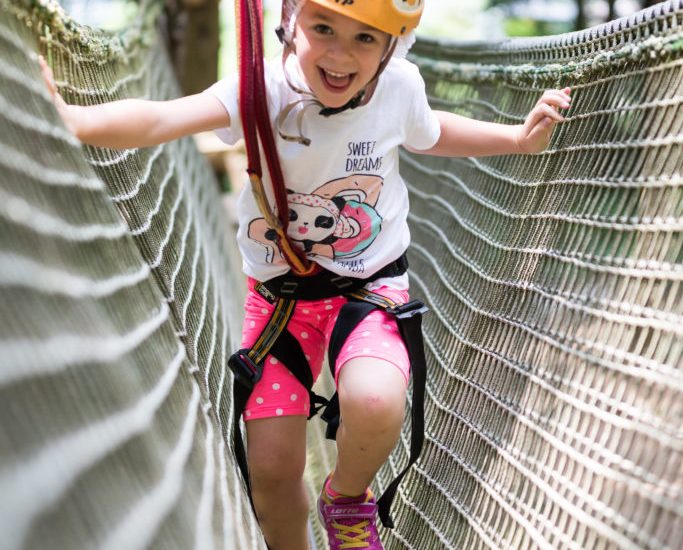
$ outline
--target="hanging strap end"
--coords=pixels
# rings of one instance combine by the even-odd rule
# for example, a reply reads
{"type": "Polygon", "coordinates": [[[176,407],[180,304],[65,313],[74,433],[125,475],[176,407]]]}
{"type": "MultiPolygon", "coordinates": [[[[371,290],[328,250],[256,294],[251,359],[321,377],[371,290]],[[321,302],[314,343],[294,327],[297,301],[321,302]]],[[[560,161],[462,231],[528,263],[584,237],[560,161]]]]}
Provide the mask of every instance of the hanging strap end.
{"type": "Polygon", "coordinates": [[[379,517],[382,524],[385,528],[390,529],[394,529],[395,525],[389,510],[383,510],[380,508],[378,512],[379,517]]]}

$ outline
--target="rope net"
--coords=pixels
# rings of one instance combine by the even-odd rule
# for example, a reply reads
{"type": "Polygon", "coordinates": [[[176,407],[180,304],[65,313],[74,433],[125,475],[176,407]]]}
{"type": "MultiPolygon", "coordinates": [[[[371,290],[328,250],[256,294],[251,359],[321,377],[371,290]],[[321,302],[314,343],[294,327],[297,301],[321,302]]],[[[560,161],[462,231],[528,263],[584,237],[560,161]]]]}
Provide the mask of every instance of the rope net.
{"type": "Polygon", "coordinates": [[[0,379],[0,548],[57,548],[258,548],[260,537],[226,444],[231,415],[231,377],[225,366],[239,329],[234,288],[240,284],[216,181],[190,138],[154,148],[120,151],[83,147],[65,131],[42,84],[33,52],[40,51],[50,59],[62,94],[68,103],[91,104],[128,96],[161,99],[179,96],[170,65],[153,25],[160,3],[143,4],[133,26],[118,36],[75,25],[52,3],[1,1],[0,13],[0,379]]]}
{"type": "MultiPolygon", "coordinates": [[[[682,183],[683,1],[677,0],[602,27],[561,37],[473,44],[421,41],[412,49],[435,107],[486,120],[518,124],[545,88],[572,86],[574,102],[548,150],[540,155],[475,159],[438,159],[402,154],[402,171],[411,192],[411,287],[433,310],[424,320],[429,372],[425,447],[421,460],[404,481],[394,506],[395,530],[382,532],[386,548],[677,548],[683,538],[683,187],[682,183]]],[[[91,104],[128,96],[162,99],[178,95],[167,59],[153,26],[160,2],[143,2],[135,25],[115,36],[75,24],[51,2],[0,0],[0,493],[2,547],[207,548],[263,548],[228,448],[231,377],[225,366],[240,330],[241,280],[233,240],[211,172],[188,139],[149,149],[114,151],[80,146],[63,128],[43,86],[32,51],[48,55],[67,103],[91,104]]],[[[311,424],[308,485],[312,499],[334,459],[318,422],[311,424]]],[[[408,460],[408,425],[398,448],[377,479],[380,493],[408,460]]],[[[325,535],[312,521],[312,542],[322,549],[325,535]]]]}
{"type": "MultiPolygon", "coordinates": [[[[435,107],[486,120],[520,124],[544,89],[572,86],[573,105],[547,151],[539,155],[469,159],[441,159],[403,155],[403,171],[411,191],[411,286],[424,299],[434,312],[426,317],[426,348],[431,362],[426,423],[428,431],[424,456],[403,489],[397,532],[386,535],[390,541],[413,548],[676,548],[683,539],[683,375],[682,366],[683,190],[682,183],[683,3],[675,1],[590,31],[553,38],[464,45],[423,40],[413,51],[435,107]]],[[[384,483],[396,469],[395,462],[383,474],[384,483]]]]}

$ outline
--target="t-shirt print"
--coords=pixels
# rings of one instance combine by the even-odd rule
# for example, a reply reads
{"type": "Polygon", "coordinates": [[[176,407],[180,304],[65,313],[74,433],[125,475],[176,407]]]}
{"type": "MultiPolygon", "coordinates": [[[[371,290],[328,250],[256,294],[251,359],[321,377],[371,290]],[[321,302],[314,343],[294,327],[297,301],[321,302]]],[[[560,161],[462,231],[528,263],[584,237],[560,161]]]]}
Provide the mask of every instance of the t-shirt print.
{"type": "MultiPolygon", "coordinates": [[[[323,257],[333,260],[352,258],[361,254],[369,248],[381,231],[382,219],[375,208],[383,187],[383,179],[377,175],[354,174],[327,182],[309,194],[300,193],[288,190],[289,223],[288,236],[297,245],[304,250],[309,258],[323,257]]],[[[248,238],[264,246],[265,262],[272,263],[286,262],[276,240],[275,231],[268,227],[264,218],[256,218],[249,223],[248,238]]]]}

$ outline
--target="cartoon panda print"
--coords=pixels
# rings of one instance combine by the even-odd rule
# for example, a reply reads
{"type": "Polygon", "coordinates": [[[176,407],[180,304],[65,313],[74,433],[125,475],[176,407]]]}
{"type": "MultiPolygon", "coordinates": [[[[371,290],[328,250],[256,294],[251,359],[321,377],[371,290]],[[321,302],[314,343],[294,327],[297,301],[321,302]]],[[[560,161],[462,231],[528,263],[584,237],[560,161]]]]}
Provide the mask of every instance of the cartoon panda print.
{"type": "MultiPolygon", "coordinates": [[[[368,175],[354,175],[330,181],[309,194],[288,191],[289,220],[288,235],[292,241],[298,244],[311,258],[324,257],[337,260],[351,258],[360,254],[372,244],[381,230],[382,219],[375,208],[383,183],[382,177],[368,175]]],[[[279,259],[283,259],[275,238],[275,232],[267,226],[263,218],[258,218],[250,223],[248,235],[251,239],[263,245],[266,250],[266,261],[270,263],[275,262],[276,253],[279,259]]]]}

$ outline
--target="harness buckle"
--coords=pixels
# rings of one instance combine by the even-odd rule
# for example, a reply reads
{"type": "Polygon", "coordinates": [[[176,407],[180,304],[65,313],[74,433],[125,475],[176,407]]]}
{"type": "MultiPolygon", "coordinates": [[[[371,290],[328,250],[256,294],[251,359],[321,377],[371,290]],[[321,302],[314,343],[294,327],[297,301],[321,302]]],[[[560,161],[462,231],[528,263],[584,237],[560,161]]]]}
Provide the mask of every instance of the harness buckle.
{"type": "Polygon", "coordinates": [[[424,303],[419,300],[412,300],[412,301],[392,307],[386,309],[386,312],[394,315],[398,319],[405,319],[410,318],[416,315],[422,315],[428,312],[429,308],[424,303]]]}
{"type": "Polygon", "coordinates": [[[251,391],[262,376],[263,368],[252,361],[248,354],[250,349],[241,349],[234,353],[228,360],[228,365],[235,377],[235,380],[251,391]]]}
{"type": "Polygon", "coordinates": [[[337,276],[330,279],[330,281],[338,290],[343,290],[354,285],[353,281],[352,281],[346,277],[342,276],[337,276]]]}
{"type": "Polygon", "coordinates": [[[294,294],[299,286],[298,282],[294,281],[284,281],[280,288],[280,293],[284,295],[288,295],[289,296],[294,294]]]}

